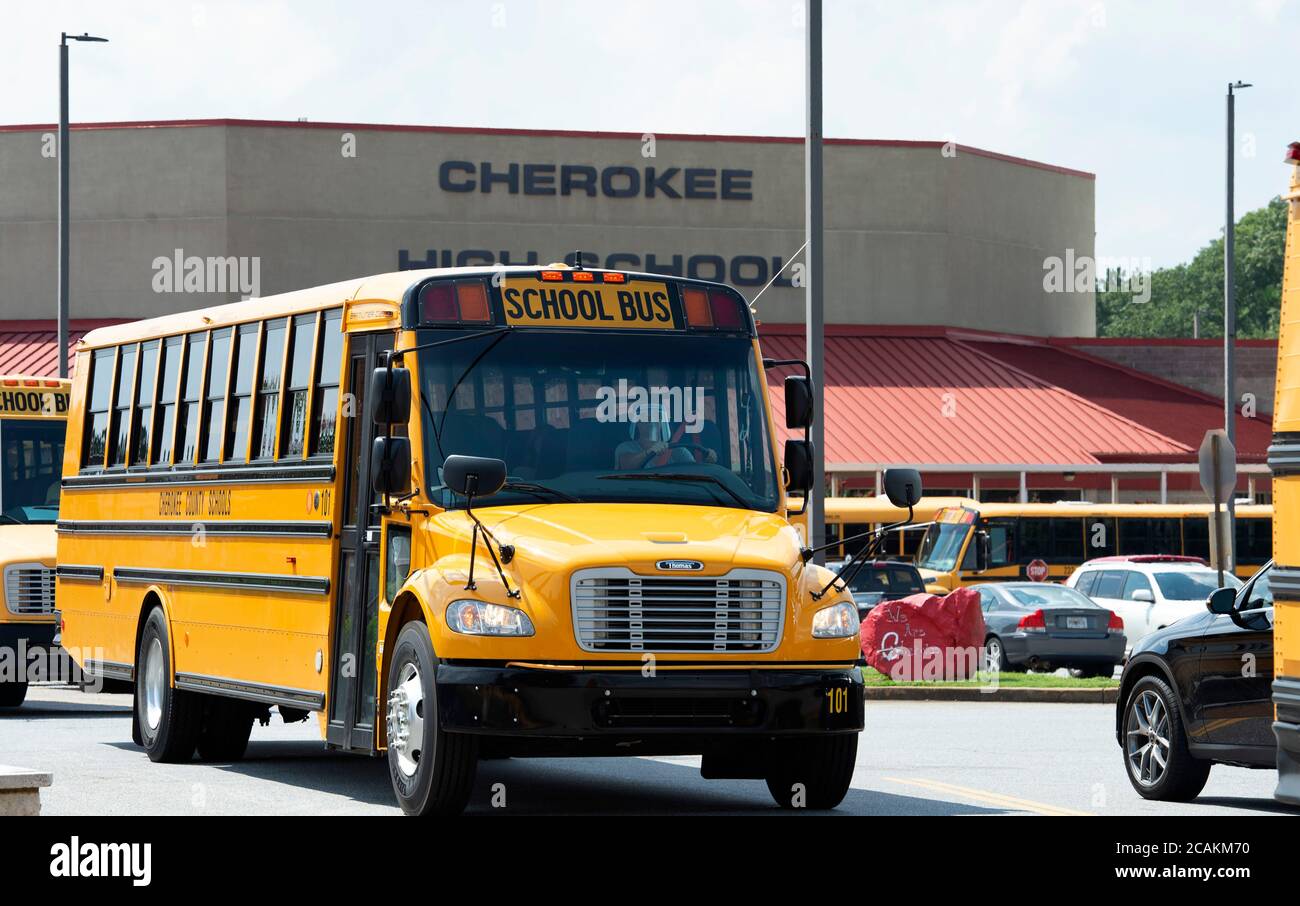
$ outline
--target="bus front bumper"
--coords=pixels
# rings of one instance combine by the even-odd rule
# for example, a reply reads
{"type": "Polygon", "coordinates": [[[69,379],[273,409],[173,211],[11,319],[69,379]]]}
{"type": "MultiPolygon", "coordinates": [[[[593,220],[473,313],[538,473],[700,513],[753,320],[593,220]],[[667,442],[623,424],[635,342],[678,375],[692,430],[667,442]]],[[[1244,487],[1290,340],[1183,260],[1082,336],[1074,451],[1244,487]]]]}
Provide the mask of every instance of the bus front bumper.
{"type": "Polygon", "coordinates": [[[440,726],[449,731],[504,736],[567,739],[673,736],[711,737],[719,735],[789,736],[859,732],[864,726],[863,686],[858,669],[659,670],[651,677],[639,671],[562,670],[439,663],[436,676],[440,726]]]}

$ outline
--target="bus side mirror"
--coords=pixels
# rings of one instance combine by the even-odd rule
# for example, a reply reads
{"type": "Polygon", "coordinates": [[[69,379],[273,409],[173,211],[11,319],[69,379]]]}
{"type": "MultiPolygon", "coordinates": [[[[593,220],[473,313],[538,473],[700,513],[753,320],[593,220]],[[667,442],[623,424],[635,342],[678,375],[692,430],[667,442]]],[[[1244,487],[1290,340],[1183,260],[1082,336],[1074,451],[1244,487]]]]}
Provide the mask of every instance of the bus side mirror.
{"type": "Polygon", "coordinates": [[[788,476],[786,487],[787,492],[806,494],[811,488],[813,484],[813,450],[811,441],[790,439],[785,442],[784,451],[784,467],[788,476]]]}
{"type": "Polygon", "coordinates": [[[989,534],[985,531],[979,531],[975,533],[976,555],[976,570],[981,572],[989,568],[991,561],[991,544],[989,534]]]}
{"type": "Polygon", "coordinates": [[[916,469],[885,469],[883,480],[885,493],[891,504],[898,508],[911,509],[918,503],[922,495],[922,487],[920,475],[916,469]]]}
{"type": "Polygon", "coordinates": [[[809,378],[799,375],[790,375],[785,378],[784,386],[786,427],[792,429],[806,429],[812,426],[814,415],[814,401],[809,378]]]}
{"type": "Polygon", "coordinates": [[[378,494],[403,496],[409,493],[411,480],[411,452],[409,438],[399,436],[382,436],[375,439],[372,446],[370,465],[372,489],[378,494]]]}
{"type": "Polygon", "coordinates": [[[1212,613],[1220,615],[1229,615],[1234,613],[1237,590],[1231,587],[1224,587],[1216,590],[1208,597],[1206,605],[1208,610],[1212,613]]]}
{"type": "Polygon", "coordinates": [[[442,478],[445,486],[458,495],[469,498],[480,498],[495,494],[503,487],[507,479],[507,466],[503,460],[493,458],[464,455],[451,455],[446,457],[442,467],[442,478]]]}
{"type": "Polygon", "coordinates": [[[397,367],[390,368],[380,367],[372,372],[369,388],[370,397],[373,402],[373,423],[386,425],[393,424],[403,425],[408,424],[412,396],[410,374],[408,369],[397,367]]]}

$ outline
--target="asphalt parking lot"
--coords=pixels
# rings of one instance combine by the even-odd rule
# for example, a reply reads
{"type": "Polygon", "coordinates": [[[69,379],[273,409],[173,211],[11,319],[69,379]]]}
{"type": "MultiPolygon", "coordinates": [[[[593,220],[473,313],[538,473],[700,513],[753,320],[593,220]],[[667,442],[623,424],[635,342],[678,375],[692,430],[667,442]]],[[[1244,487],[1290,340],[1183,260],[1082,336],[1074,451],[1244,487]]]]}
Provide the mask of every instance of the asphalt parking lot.
{"type": "MultiPolygon", "coordinates": [[[[1297,812],[1272,801],[1273,773],[1216,766],[1202,798],[1188,804],[1151,803],[1139,798],[1128,785],[1112,734],[1113,708],[1096,704],[869,702],[853,787],[838,813],[873,815],[1054,815],[1285,814],[1297,812]]],[[[239,814],[396,814],[384,762],[327,752],[319,741],[316,722],[255,728],[247,759],[233,764],[153,765],[130,741],[130,696],[86,695],[67,688],[37,687],[21,710],[0,716],[0,763],[54,772],[54,785],[43,793],[44,814],[239,814]]],[[[779,814],[761,781],[704,781],[695,758],[637,759],[515,759],[482,763],[470,812],[482,814],[678,814],[753,813],[779,814]]]]}

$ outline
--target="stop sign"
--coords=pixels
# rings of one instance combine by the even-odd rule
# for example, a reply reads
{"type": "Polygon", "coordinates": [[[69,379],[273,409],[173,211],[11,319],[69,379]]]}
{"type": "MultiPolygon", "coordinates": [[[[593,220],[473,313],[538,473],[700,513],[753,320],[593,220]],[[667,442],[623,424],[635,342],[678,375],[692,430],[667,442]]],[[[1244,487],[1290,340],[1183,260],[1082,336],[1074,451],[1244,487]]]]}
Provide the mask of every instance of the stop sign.
{"type": "Polygon", "coordinates": [[[1048,566],[1042,559],[1035,559],[1026,566],[1026,574],[1029,579],[1033,581],[1040,582],[1047,579],[1049,572],[1048,566]]]}

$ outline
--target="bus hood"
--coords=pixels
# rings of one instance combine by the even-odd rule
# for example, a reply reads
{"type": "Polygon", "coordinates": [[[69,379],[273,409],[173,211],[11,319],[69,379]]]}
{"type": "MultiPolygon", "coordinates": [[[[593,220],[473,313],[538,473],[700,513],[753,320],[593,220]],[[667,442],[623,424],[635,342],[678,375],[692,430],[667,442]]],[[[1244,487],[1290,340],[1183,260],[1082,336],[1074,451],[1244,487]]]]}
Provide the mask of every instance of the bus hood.
{"type": "Polygon", "coordinates": [[[39,562],[48,567],[54,567],[57,539],[55,525],[50,524],[29,525],[0,525],[0,567],[13,563],[28,562],[39,562]]]}
{"type": "MultiPolygon", "coordinates": [[[[475,508],[475,513],[502,544],[515,546],[515,558],[534,569],[562,571],[594,566],[625,566],[639,572],[665,571],[664,561],[694,561],[703,565],[694,572],[700,575],[717,575],[735,567],[767,568],[787,572],[799,564],[799,538],[789,523],[778,515],[720,507],[685,505],[598,503],[549,503],[533,505],[475,508]]],[[[435,516],[442,529],[456,538],[459,550],[467,552],[472,523],[462,509],[435,516]]]]}

